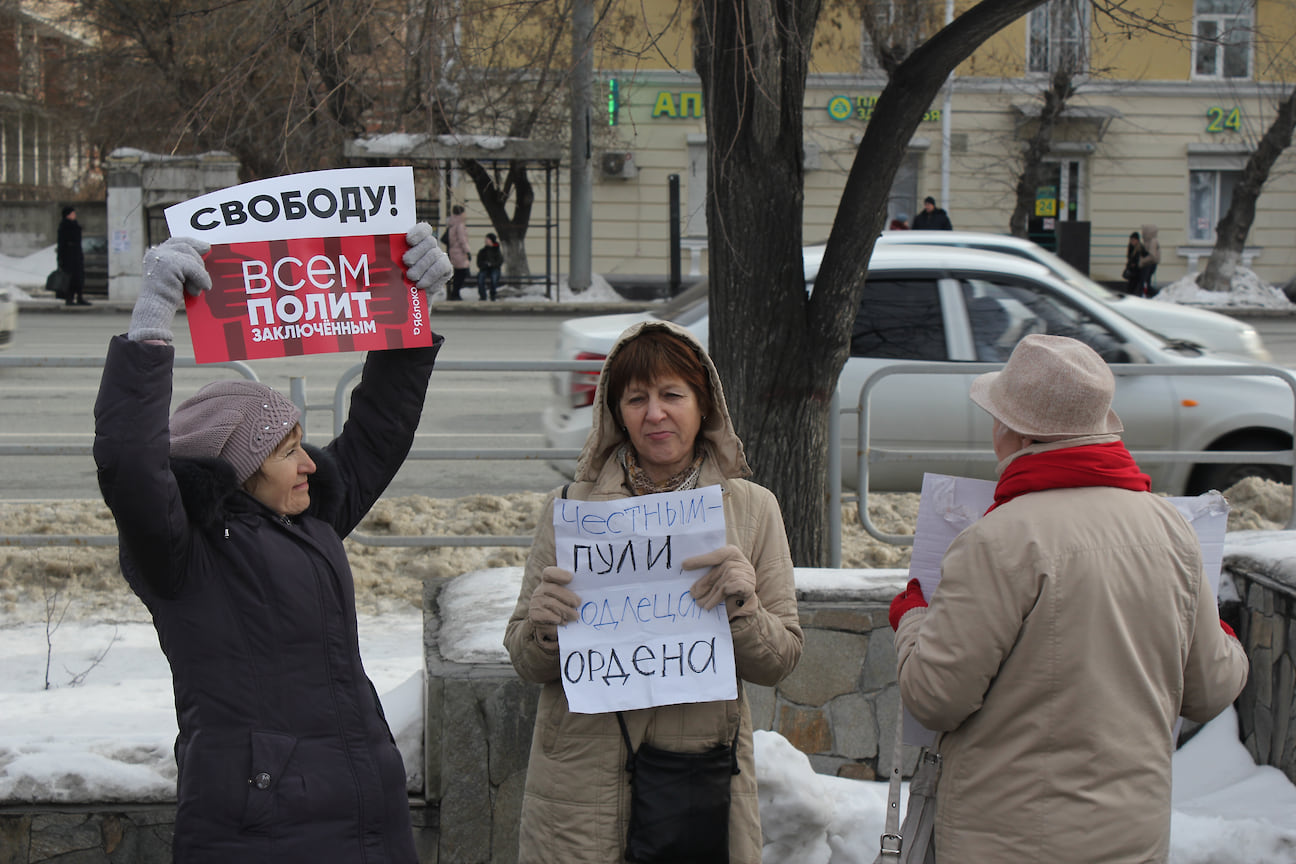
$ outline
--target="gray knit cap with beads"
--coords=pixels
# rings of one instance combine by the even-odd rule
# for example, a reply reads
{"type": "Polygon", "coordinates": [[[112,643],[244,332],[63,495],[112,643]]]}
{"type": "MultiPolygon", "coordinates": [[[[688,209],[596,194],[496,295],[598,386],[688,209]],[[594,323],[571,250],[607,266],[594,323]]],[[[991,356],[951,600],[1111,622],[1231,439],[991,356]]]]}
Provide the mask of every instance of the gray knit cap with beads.
{"type": "Polygon", "coordinates": [[[210,383],[178,406],[170,422],[170,453],[174,458],[221,458],[233,467],[240,485],[255,473],[264,461],[300,420],[300,411],[292,402],[266,385],[246,380],[233,380],[210,383]]]}

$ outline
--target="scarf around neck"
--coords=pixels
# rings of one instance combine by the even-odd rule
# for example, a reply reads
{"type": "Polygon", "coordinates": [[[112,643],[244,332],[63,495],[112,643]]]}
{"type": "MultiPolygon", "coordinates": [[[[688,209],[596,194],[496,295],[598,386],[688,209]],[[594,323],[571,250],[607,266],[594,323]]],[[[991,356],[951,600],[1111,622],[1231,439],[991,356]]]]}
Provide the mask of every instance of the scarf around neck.
{"type": "Polygon", "coordinates": [[[705,456],[705,451],[698,447],[691,465],[659,484],[654,483],[643,468],[638,463],[634,448],[624,443],[619,449],[618,458],[634,495],[640,495],[675,491],[695,488],[705,456]]]}
{"type": "Polygon", "coordinates": [[[1151,491],[1150,477],[1141,471],[1121,440],[1085,445],[1022,455],[1008,464],[1000,476],[994,494],[994,502],[985,513],[1021,495],[1050,489],[1104,486],[1139,491],[1151,491]]]}

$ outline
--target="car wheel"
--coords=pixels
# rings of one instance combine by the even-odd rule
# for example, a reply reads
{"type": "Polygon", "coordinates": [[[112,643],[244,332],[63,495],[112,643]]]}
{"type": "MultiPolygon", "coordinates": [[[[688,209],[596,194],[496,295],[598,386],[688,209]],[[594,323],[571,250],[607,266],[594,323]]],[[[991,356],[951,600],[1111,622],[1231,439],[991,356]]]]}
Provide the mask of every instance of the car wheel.
{"type": "MultiPolygon", "coordinates": [[[[1224,491],[1243,479],[1252,476],[1287,484],[1292,483],[1292,470],[1290,466],[1269,463],[1237,464],[1220,463],[1196,465],[1189,478],[1187,494],[1195,495],[1212,490],[1224,491]]],[[[1227,440],[1210,448],[1219,451],[1250,451],[1287,449],[1292,446],[1290,440],[1283,441],[1276,438],[1253,434],[1227,440]]]]}

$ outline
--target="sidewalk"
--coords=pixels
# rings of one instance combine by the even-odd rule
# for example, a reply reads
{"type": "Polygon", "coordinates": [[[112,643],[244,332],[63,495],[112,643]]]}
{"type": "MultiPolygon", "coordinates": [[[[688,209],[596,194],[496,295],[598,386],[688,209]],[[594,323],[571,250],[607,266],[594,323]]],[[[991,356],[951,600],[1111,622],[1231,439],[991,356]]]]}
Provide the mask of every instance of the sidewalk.
{"type": "MultiPolygon", "coordinates": [[[[440,300],[429,303],[430,313],[433,317],[452,315],[537,314],[550,314],[575,317],[643,311],[655,307],[657,303],[632,301],[610,302],[587,302],[573,301],[557,302],[527,299],[505,299],[495,302],[483,302],[472,298],[454,302],[440,300]]],[[[18,300],[20,314],[41,313],[75,315],[114,314],[131,314],[134,301],[116,301],[101,297],[90,297],[91,306],[69,306],[51,295],[18,300]]]]}

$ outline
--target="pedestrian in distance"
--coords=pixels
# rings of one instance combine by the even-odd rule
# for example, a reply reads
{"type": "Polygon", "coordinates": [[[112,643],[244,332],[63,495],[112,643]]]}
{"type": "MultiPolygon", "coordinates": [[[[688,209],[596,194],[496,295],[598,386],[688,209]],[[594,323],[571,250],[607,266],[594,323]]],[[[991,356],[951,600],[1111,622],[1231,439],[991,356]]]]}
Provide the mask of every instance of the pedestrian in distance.
{"type": "Polygon", "coordinates": [[[915,578],[891,605],[902,702],[925,727],[936,731],[941,770],[935,810],[935,860],[943,862],[1166,862],[1171,823],[1171,762],[1177,716],[1204,723],[1232,704],[1247,680],[1248,662],[1241,644],[1220,618],[1195,532],[1171,502],[1150,492],[1150,483],[1121,442],[1122,422],[1111,408],[1115,377],[1095,351],[1068,337],[1033,334],[1022,339],[1001,371],[980,375],[971,386],[971,400],[991,415],[999,475],[991,509],[952,542],[941,563],[941,581],[929,599],[915,578]]]}
{"type": "Polygon", "coordinates": [[[476,262],[478,271],[477,275],[479,300],[486,301],[489,292],[489,301],[495,301],[504,261],[498,238],[494,233],[487,233],[486,238],[486,244],[478,251],[476,262]]]}
{"type": "Polygon", "coordinates": [[[945,210],[936,206],[935,199],[929,196],[924,199],[922,210],[915,217],[912,223],[912,230],[952,230],[952,224],[945,210]]]}
{"type": "Polygon", "coordinates": [[[1136,231],[1131,233],[1127,245],[1126,265],[1122,274],[1126,282],[1127,294],[1136,295],[1140,293],[1140,261],[1144,252],[1139,233],[1136,231]]]}
{"type": "Polygon", "coordinates": [[[454,205],[447,229],[447,244],[449,259],[454,269],[450,286],[447,290],[447,299],[451,301],[462,300],[461,291],[470,274],[470,267],[472,256],[467,230],[465,208],[461,205],[454,205]]]}
{"type": "Polygon", "coordinates": [[[1161,255],[1157,226],[1145,224],[1142,228],[1141,252],[1138,259],[1138,295],[1145,297],[1154,297],[1158,292],[1154,284],[1154,277],[1161,255]]]}
{"type": "Polygon", "coordinates": [[[66,274],[66,291],[64,301],[66,306],[88,306],[92,304],[84,298],[85,275],[84,256],[82,245],[82,228],[77,219],[77,212],[74,206],[64,206],[62,210],[62,218],[58,226],[56,251],[57,267],[66,274]]]}
{"type": "MultiPolygon", "coordinates": [[[[206,385],[168,416],[173,380],[172,320],[186,293],[198,296],[213,284],[201,258],[210,247],[199,240],[172,238],[144,255],[143,282],[127,334],[111,339],[95,409],[94,453],[102,493],[119,529],[121,572],[151,613],[161,646],[171,667],[179,733],[174,747],[178,774],[173,854],[176,864],[235,862],[417,864],[404,765],[358,651],[354,586],[343,542],[400,469],[416,432],[441,336],[430,347],[368,352],[343,432],[321,450],[304,443],[299,408],[282,395],[257,381],[228,380],[206,385]]],[[[407,234],[406,274],[423,291],[441,287],[452,270],[429,227],[421,223],[407,234]]]]}
{"type": "Polygon", "coordinates": [[[515,608],[507,625],[505,645],[521,679],[542,684],[520,822],[519,862],[620,862],[630,857],[626,847],[631,794],[626,758],[644,746],[697,753],[736,741],[737,772],[723,771],[730,794],[727,816],[710,840],[728,841],[723,861],[760,864],[762,847],[750,715],[742,681],[771,687],[792,672],[803,650],[788,542],[777,501],[769,490],[742,478],[751,473],[729,416],[716,367],[690,331],[669,322],[656,320],[635,325],[623,332],[609,353],[594,396],[594,424],[580,456],[574,483],[551,494],[542,511],[515,608]],[[570,712],[560,677],[558,628],[575,620],[581,599],[567,587],[573,575],[555,565],[554,499],[607,500],[715,485],[721,485],[727,545],[681,563],[685,570],[705,569],[690,591],[704,611],[723,606],[729,622],[738,677],[736,700],[669,705],[621,712],[588,714],[570,712]]]}
{"type": "Polygon", "coordinates": [[[910,230],[908,219],[906,214],[899,214],[889,222],[888,230],[894,231],[899,230],[910,230]]]}

